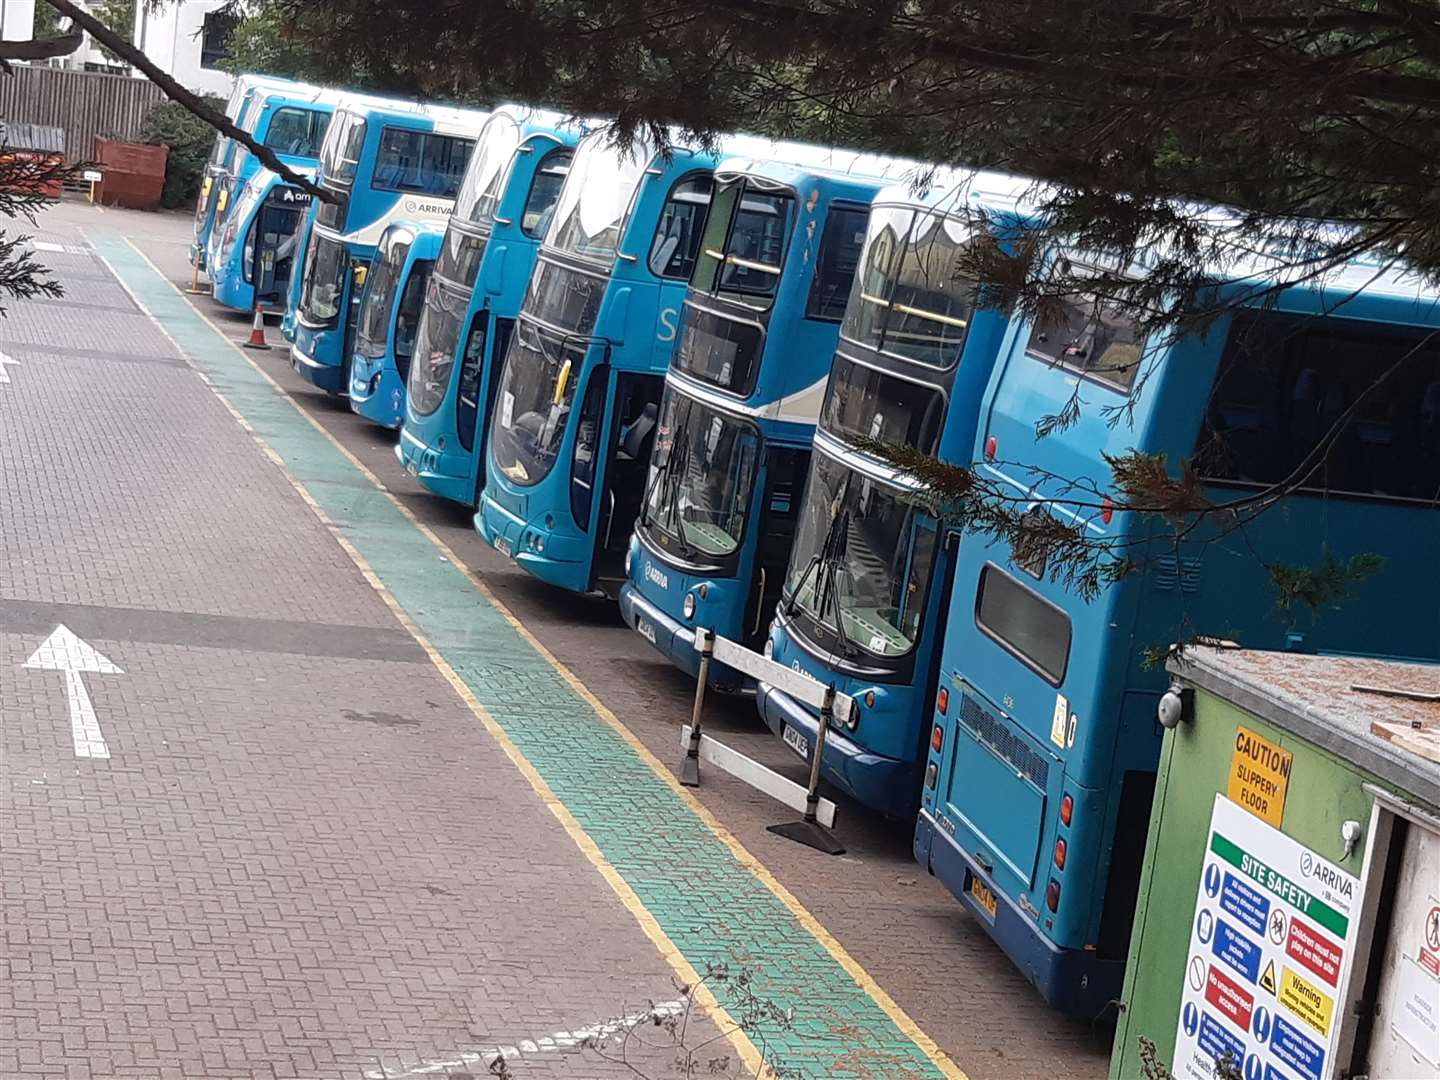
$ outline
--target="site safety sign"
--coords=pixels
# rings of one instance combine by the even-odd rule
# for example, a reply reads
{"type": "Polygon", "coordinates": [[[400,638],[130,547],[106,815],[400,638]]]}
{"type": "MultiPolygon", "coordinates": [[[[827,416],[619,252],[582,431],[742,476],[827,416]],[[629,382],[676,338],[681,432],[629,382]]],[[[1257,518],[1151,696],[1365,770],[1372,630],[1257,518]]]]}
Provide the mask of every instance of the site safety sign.
{"type": "Polygon", "coordinates": [[[1325,1080],[1335,1040],[1339,1013],[1337,1002],[1345,960],[1353,947],[1359,896],[1359,880],[1217,793],[1193,918],[1173,1067],[1176,1076],[1207,1080],[1215,1075],[1215,1061],[1228,1055],[1245,1080],[1325,1080]]]}

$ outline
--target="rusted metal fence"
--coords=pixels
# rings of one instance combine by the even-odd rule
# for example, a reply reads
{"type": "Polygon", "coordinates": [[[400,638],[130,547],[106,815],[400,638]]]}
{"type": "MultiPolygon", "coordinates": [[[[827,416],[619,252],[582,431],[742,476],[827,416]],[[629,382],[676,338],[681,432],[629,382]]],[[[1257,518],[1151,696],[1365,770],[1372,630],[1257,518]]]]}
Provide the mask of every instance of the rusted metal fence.
{"type": "Polygon", "coordinates": [[[97,135],[129,140],[138,137],[143,120],[152,105],[163,98],[163,93],[147,79],[45,67],[13,64],[11,76],[0,75],[0,120],[18,124],[36,124],[62,128],[66,135],[66,158],[73,163],[93,157],[94,139],[97,135]]]}

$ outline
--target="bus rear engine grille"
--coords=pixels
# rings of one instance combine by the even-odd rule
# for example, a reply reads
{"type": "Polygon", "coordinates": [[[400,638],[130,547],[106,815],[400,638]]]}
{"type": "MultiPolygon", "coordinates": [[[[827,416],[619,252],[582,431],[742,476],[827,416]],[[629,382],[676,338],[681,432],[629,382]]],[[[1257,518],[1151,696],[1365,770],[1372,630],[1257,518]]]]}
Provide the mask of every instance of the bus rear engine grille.
{"type": "Polygon", "coordinates": [[[1000,720],[982,706],[973,695],[966,693],[963,698],[959,719],[977,738],[1018,773],[1044,792],[1048,786],[1048,764],[1045,759],[1031,749],[1000,720]]]}

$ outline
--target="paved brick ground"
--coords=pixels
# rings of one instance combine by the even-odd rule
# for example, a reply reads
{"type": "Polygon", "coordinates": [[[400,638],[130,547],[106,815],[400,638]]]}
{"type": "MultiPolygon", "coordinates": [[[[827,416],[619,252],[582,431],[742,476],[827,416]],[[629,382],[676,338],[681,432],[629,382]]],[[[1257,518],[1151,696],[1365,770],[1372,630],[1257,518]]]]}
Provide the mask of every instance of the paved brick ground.
{"type": "MultiPolygon", "coordinates": [[[[701,792],[706,805],[808,906],[884,987],[972,1076],[1085,1075],[1102,1071],[1108,1038],[1048,1013],[990,943],[938,885],[924,877],[909,859],[907,829],[878,822],[858,811],[843,813],[841,830],[851,852],[841,859],[828,860],[803,852],[765,832],[763,826],[778,817],[774,806],[738,784],[716,777],[701,792]]],[[[482,545],[469,527],[468,517],[418,491],[394,464],[387,435],[353,418],[343,407],[309,390],[290,376],[279,349],[264,360],[265,366],[306,408],[379,475],[385,485],[422,516],[551,649],[575,670],[585,684],[626,722],[642,741],[665,760],[674,760],[675,726],[687,711],[690,687],[652,653],[648,645],[624,628],[611,608],[548,590],[526,577],[482,545]]],[[[283,599],[276,609],[267,609],[265,595],[220,596],[205,589],[203,571],[193,587],[179,571],[175,591],[208,615],[238,616],[236,623],[207,628],[206,643],[233,633],[246,651],[256,648],[255,639],[268,640],[295,619],[296,598],[283,599]]],[[[303,609],[335,627],[326,656],[369,656],[385,642],[362,638],[362,632],[385,632],[388,613],[357,600],[358,611],[347,608],[345,599],[312,598],[317,581],[307,575],[286,574],[284,587],[300,590],[303,609]]],[[[432,731],[437,718],[423,717],[417,728],[404,703],[414,699],[413,690],[402,696],[392,689],[386,709],[373,704],[349,710],[372,720],[342,720],[334,733],[348,769],[361,744],[378,732],[409,747],[419,742],[419,733],[432,731]]],[[[183,255],[188,223],[182,219],[110,213],[99,225],[123,225],[138,245],[176,281],[189,280],[183,255]]],[[[61,609],[52,605],[74,600],[67,588],[36,586],[34,594],[16,594],[0,576],[0,627],[10,626],[10,619],[24,613],[33,627],[61,609]],[[18,598],[32,602],[28,609],[4,601],[18,598]]],[[[756,724],[744,703],[715,711],[715,723],[731,730],[730,738],[790,769],[795,765],[756,724]]],[[[280,478],[285,491],[256,489],[255,503],[264,503],[264,529],[284,530],[296,520],[296,499],[280,478]],[[283,520],[271,521],[283,507],[283,520]]],[[[153,354],[137,337],[126,336],[114,366],[166,368],[174,349],[153,354]]],[[[85,301],[123,309],[126,302],[105,290],[106,281],[75,259],[76,272],[84,274],[85,301]]],[[[70,352],[51,349],[47,362],[83,368],[90,357],[82,336],[54,340],[70,352]]],[[[152,599],[142,586],[128,585],[119,574],[111,587],[138,589],[124,606],[169,611],[173,606],[163,589],[152,599]]],[[[199,568],[235,555],[225,550],[224,538],[249,533],[247,520],[220,529],[219,551],[199,543],[206,556],[195,561],[199,568]]],[[[238,576],[275,574],[272,550],[264,544],[240,556],[253,559],[238,576]]],[[[34,324],[25,332],[0,322],[0,341],[43,341],[45,323],[34,324]]],[[[89,325],[125,315],[123,310],[76,309],[68,316],[89,325]]],[[[147,639],[184,642],[185,624],[144,628],[147,639]]],[[[242,338],[248,326],[243,319],[226,319],[210,301],[201,301],[200,307],[242,338]]],[[[79,526],[67,528],[67,535],[93,535],[87,529],[105,516],[70,510],[79,526]]],[[[34,527],[39,531],[17,552],[22,559],[32,555],[48,534],[43,519],[34,527]]],[[[425,808],[453,825],[451,803],[419,797],[425,808]]],[[[97,224],[89,212],[67,208],[55,216],[69,223],[97,224]]],[[[210,515],[226,513],[202,487],[194,496],[210,515]]],[[[319,669],[332,675],[338,666],[374,672],[375,664],[325,662],[319,669]]],[[[452,710],[455,725],[474,724],[455,711],[458,703],[443,705],[448,688],[443,688],[436,711],[452,710]]],[[[397,660],[379,667],[405,670],[408,678],[424,666],[397,660]]],[[[492,1035],[496,1040],[529,1038],[514,1025],[492,1035]]],[[[54,739],[64,734],[63,713],[48,722],[54,739]]],[[[187,423],[173,437],[184,441],[186,432],[205,433],[209,428],[187,423]]],[[[314,551],[301,548],[294,564],[309,567],[314,551]]],[[[467,838],[460,853],[474,861],[478,855],[467,838]]],[[[102,611],[93,618],[103,631],[111,616],[102,611]]],[[[84,559],[87,541],[79,538],[75,559],[84,559]]],[[[336,548],[338,573],[346,574],[344,556],[336,548]]],[[[577,1026],[579,1019],[567,1016],[556,1028],[577,1026]]],[[[271,667],[271,658],[250,656],[250,662],[271,667]]],[[[15,669],[7,659],[0,668],[7,675],[15,669]]],[[[428,745],[419,756],[422,761],[436,749],[428,745]]],[[[279,548],[305,540],[281,539],[279,548]]],[[[551,877],[563,858],[546,867],[551,877]]],[[[182,369],[175,374],[182,379],[195,377],[182,369]]],[[[8,1064],[0,1055],[0,1076],[8,1064]]],[[[236,452],[221,450],[228,462],[236,452]]],[[[424,1049],[440,1049],[440,1043],[430,1043],[424,1049]]],[[[11,353],[24,360],[26,355],[11,348],[11,353]]],[[[59,747],[68,753],[68,745],[60,738],[59,747]]],[[[291,636],[304,638],[303,627],[291,636]]],[[[47,698],[53,710],[59,699],[47,698]]],[[[390,675],[392,687],[402,681],[390,675]]],[[[241,748],[249,741],[237,735],[241,748]]],[[[603,1008],[591,1020],[607,1014],[603,1008]]],[[[533,1024],[524,1031],[539,1032],[533,1024]]],[[[592,1075],[583,1068],[576,1075],[592,1075]]]]}
{"type": "MultiPolygon", "coordinates": [[[[482,1074],[486,1046],[526,1049],[515,1075],[628,1076],[627,1068],[562,1043],[610,1017],[677,996],[669,967],[609,888],[287,481],[149,319],[114,295],[94,257],[65,254],[50,259],[77,298],[105,293],[106,311],[20,303],[0,326],[0,347],[18,360],[0,394],[0,1077],[333,1077],[482,1074]],[[123,675],[83,675],[113,757],[106,761],[73,756],[62,673],[22,670],[26,657],[62,621],[123,669],[123,675]]],[[[672,1048],[632,1050],[653,1075],[671,1075],[672,1048]]],[[[44,238],[73,245],[79,235],[53,217],[44,238]]]]}

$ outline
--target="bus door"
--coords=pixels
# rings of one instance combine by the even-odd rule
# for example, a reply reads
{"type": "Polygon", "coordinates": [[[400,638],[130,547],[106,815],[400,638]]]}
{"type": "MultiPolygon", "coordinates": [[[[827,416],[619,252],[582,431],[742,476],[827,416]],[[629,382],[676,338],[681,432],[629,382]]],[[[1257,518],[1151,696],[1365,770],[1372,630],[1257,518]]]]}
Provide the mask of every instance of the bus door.
{"type": "Polygon", "coordinates": [[[310,200],[309,194],[293,188],[274,188],[261,206],[253,226],[254,248],[251,268],[257,302],[273,307],[279,307],[286,299],[300,228],[310,200]]]}
{"type": "Polygon", "coordinates": [[[748,647],[757,648],[762,644],[782,592],[794,538],[794,533],[810,459],[810,451],[806,449],[772,446],[767,449],[764,473],[758,484],[758,502],[752,502],[752,514],[761,531],[757,540],[754,572],[750,597],[747,602],[744,642],[748,647]]]}
{"type": "Polygon", "coordinates": [[[615,377],[608,438],[596,446],[596,437],[604,423],[606,381],[592,377],[582,408],[576,444],[576,464],[580,463],[582,452],[594,459],[596,449],[604,448],[607,452],[598,460],[598,490],[603,493],[594,540],[595,561],[592,576],[598,583],[624,581],[624,559],[634,525],[641,508],[658,419],[659,405],[664,385],[663,376],[622,371],[615,377]]]}

